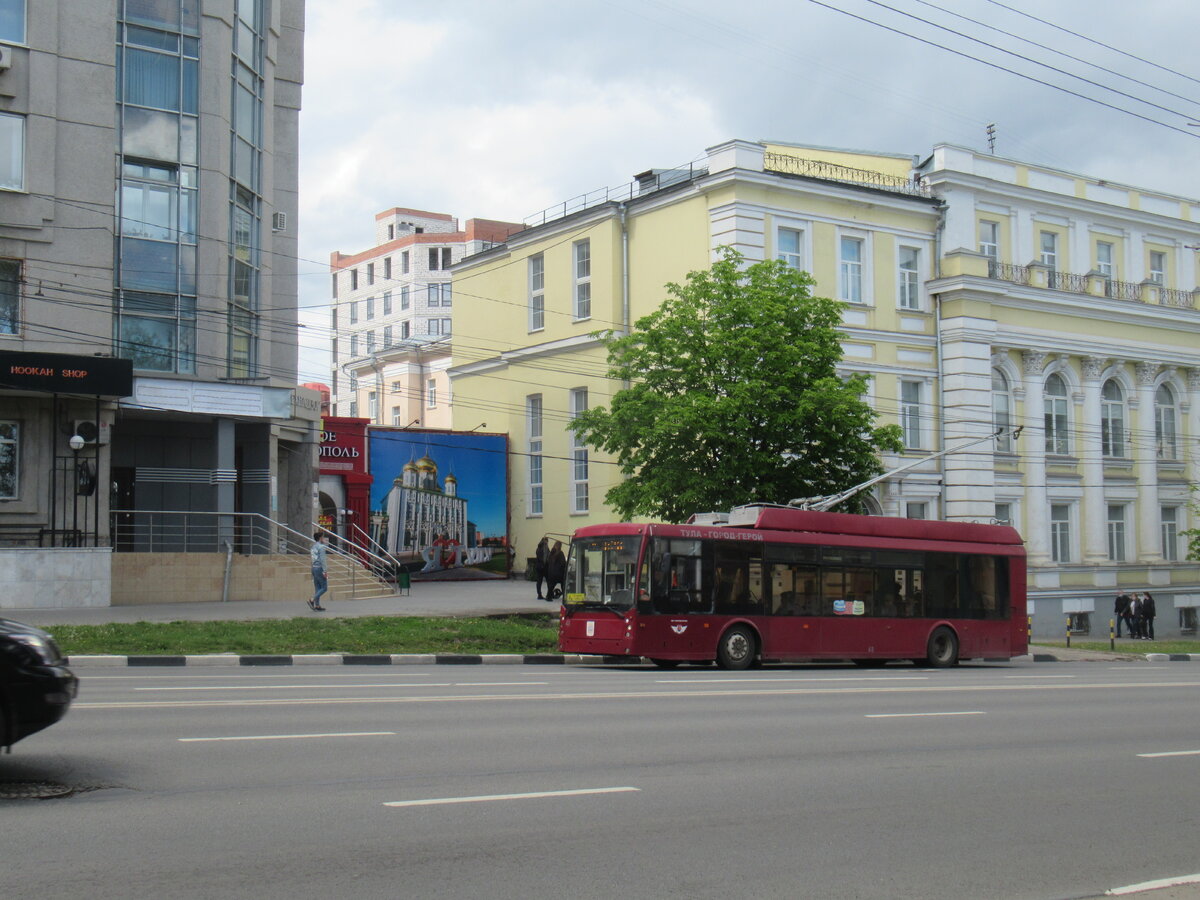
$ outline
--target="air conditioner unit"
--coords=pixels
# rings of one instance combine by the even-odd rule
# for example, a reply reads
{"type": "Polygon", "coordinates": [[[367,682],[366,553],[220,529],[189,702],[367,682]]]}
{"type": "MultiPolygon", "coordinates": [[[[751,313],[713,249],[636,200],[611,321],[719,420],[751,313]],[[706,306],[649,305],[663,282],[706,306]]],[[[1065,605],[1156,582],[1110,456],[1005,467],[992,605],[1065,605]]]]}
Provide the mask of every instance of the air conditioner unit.
{"type": "Polygon", "coordinates": [[[105,422],[101,422],[98,427],[94,420],[75,420],[73,434],[79,435],[89,444],[98,443],[104,445],[110,444],[111,434],[111,426],[105,422]]]}
{"type": "Polygon", "coordinates": [[[282,232],[286,231],[287,225],[287,214],[283,212],[276,212],[272,214],[272,230],[275,232],[282,232]]]}
{"type": "Polygon", "coordinates": [[[0,70],[6,70],[11,68],[13,60],[13,50],[10,46],[0,45],[0,70]]]}

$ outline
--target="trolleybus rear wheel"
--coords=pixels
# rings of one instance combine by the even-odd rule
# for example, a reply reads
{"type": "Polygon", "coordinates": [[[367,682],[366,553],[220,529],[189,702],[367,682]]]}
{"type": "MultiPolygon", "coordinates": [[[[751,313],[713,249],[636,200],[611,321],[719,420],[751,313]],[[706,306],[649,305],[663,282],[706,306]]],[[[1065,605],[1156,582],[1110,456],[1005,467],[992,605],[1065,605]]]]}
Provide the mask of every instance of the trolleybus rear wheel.
{"type": "Polygon", "coordinates": [[[927,654],[926,661],[929,666],[936,667],[950,667],[956,665],[958,661],[958,639],[952,630],[945,626],[939,626],[931,634],[927,644],[927,654]]]}
{"type": "Polygon", "coordinates": [[[743,625],[735,625],[729,629],[721,636],[717,649],[717,663],[721,668],[731,670],[741,670],[750,667],[754,661],[756,654],[756,640],[750,629],[743,625]]]}

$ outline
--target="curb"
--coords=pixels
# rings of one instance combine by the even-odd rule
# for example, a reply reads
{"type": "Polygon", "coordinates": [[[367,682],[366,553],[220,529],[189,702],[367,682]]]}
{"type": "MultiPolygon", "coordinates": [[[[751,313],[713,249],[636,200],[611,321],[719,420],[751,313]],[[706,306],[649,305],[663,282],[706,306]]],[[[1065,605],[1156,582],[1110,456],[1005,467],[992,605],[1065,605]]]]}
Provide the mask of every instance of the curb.
{"type": "Polygon", "coordinates": [[[66,657],[67,665],[107,667],[144,667],[227,666],[250,667],[311,666],[392,666],[415,665],[621,665],[649,663],[645,658],[634,657],[570,654],[329,654],[267,655],[241,655],[231,654],[156,656],[138,655],[76,655],[66,657]]]}

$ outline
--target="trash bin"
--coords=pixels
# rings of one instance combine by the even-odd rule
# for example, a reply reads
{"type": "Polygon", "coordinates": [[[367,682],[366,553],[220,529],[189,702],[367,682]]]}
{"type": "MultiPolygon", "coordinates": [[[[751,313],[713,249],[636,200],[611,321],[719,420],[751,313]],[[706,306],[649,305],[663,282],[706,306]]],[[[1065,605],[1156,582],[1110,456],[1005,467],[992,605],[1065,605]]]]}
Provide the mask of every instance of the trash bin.
{"type": "Polygon", "coordinates": [[[411,574],[405,569],[401,568],[397,573],[397,594],[407,594],[411,595],[411,574]]]}

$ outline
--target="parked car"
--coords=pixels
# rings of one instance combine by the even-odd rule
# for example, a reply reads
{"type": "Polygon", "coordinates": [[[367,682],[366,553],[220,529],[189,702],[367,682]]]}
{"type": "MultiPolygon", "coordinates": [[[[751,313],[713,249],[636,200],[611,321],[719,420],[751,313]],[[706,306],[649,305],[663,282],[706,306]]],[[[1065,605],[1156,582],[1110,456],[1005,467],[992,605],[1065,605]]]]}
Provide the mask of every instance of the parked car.
{"type": "Polygon", "coordinates": [[[65,715],[78,690],[78,679],[69,669],[57,645],[49,634],[35,627],[0,617],[0,749],[11,749],[12,744],[55,723],[65,715]]]}

